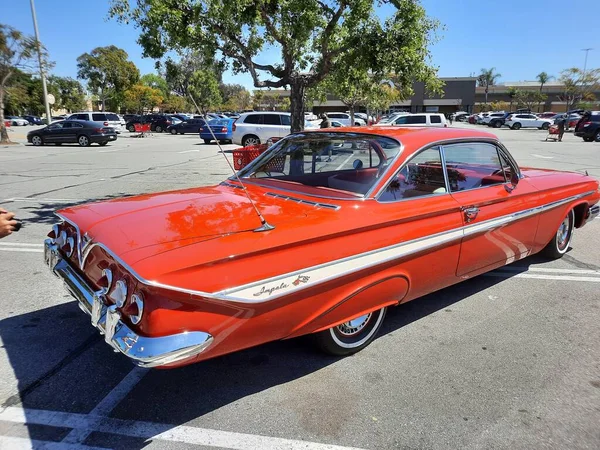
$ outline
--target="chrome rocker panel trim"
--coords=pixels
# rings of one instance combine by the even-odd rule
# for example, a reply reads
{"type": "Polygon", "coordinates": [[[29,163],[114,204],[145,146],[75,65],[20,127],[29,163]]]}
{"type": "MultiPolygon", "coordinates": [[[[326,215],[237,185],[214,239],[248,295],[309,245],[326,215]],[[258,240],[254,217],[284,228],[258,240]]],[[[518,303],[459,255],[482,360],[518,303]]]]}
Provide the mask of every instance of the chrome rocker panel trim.
{"type": "Polygon", "coordinates": [[[57,246],[53,244],[51,239],[46,239],[44,247],[44,259],[55,275],[63,280],[65,287],[78,302],[78,306],[86,313],[91,316],[91,322],[104,336],[106,341],[114,350],[122,353],[131,359],[133,363],[139,366],[148,368],[166,365],[192,357],[200,353],[212,344],[213,338],[210,334],[197,331],[187,332],[161,337],[147,337],[138,335],[120,320],[121,314],[114,305],[106,306],[103,291],[94,292],[87,283],[58,252],[57,246]]]}

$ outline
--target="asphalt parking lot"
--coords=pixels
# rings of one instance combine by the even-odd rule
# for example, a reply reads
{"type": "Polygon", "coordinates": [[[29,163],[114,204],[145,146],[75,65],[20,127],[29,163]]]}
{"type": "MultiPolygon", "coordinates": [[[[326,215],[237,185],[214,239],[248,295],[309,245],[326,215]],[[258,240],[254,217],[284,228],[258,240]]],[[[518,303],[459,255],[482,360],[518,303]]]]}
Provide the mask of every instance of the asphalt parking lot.
{"type": "MultiPolygon", "coordinates": [[[[135,368],[122,356],[111,351],[44,263],[41,243],[55,220],[52,213],[63,206],[128,195],[219,183],[231,173],[216,145],[204,145],[196,135],[174,136],[163,134],[136,140],[126,135],[105,147],[72,145],[35,147],[28,145],[0,147],[0,206],[13,211],[25,222],[22,230],[0,242],[0,341],[0,448],[95,448],[348,449],[546,448],[598,449],[600,440],[600,219],[576,231],[569,254],[553,263],[534,256],[388,311],[381,335],[368,348],[349,358],[332,358],[316,352],[304,339],[276,342],[176,370],[150,370],[135,368]]],[[[600,143],[586,143],[568,133],[563,142],[545,142],[546,131],[478,128],[496,132],[520,165],[582,171],[600,179],[600,143]]],[[[11,128],[10,138],[23,144],[28,127],[11,128]]]]}

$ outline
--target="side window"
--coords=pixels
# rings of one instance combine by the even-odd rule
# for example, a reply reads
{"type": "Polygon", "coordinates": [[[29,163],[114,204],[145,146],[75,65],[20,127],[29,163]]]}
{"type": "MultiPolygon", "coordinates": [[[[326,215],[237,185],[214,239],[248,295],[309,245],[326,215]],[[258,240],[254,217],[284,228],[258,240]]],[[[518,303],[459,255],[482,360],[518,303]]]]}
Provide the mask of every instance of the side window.
{"type": "Polygon", "coordinates": [[[264,124],[267,125],[281,125],[280,116],[277,114],[265,114],[263,118],[264,124]]]}
{"type": "Polygon", "coordinates": [[[117,114],[106,114],[107,119],[111,121],[120,121],[120,119],[117,114]]]}
{"type": "Polygon", "coordinates": [[[249,115],[245,118],[244,123],[253,124],[263,124],[263,115],[261,114],[253,114],[249,115]]]}
{"type": "Polygon", "coordinates": [[[72,119],[81,120],[89,120],[89,118],[88,114],[74,114],[76,115],[72,116],[72,119]]]}
{"type": "Polygon", "coordinates": [[[410,116],[406,116],[407,118],[407,124],[426,124],[426,116],[422,115],[412,115],[410,116]]]}
{"type": "Polygon", "coordinates": [[[435,115],[431,115],[433,116],[430,116],[431,123],[442,123],[441,118],[442,117],[435,115]]]}
{"type": "Polygon", "coordinates": [[[493,185],[501,184],[505,182],[504,171],[500,162],[499,154],[495,145],[487,143],[463,143],[444,146],[444,152],[446,160],[446,168],[451,192],[456,192],[488,186],[493,185]]]}
{"type": "Polygon", "coordinates": [[[404,115],[397,118],[394,122],[394,124],[404,124],[408,123],[407,120],[409,116],[408,115],[404,115]]]}
{"type": "Polygon", "coordinates": [[[291,120],[290,116],[286,115],[281,115],[280,117],[281,121],[281,125],[290,126],[291,126],[291,120]]]}
{"type": "Polygon", "coordinates": [[[72,123],[70,122],[65,122],[64,121],[62,129],[63,127],[63,129],[67,129],[72,128],[72,123]]]}
{"type": "Polygon", "coordinates": [[[48,127],[49,130],[58,130],[63,128],[63,123],[54,123],[56,124],[52,124],[49,126],[48,127]]]}
{"type": "Polygon", "coordinates": [[[391,202],[399,200],[436,194],[447,193],[439,147],[432,147],[419,153],[406,163],[403,166],[392,178],[378,199],[381,202],[391,202]]]}
{"type": "Polygon", "coordinates": [[[83,125],[81,123],[73,122],[71,124],[72,129],[73,128],[83,128],[83,125]]]}
{"type": "Polygon", "coordinates": [[[92,121],[106,121],[106,114],[95,113],[93,114],[92,115],[92,121]]]}

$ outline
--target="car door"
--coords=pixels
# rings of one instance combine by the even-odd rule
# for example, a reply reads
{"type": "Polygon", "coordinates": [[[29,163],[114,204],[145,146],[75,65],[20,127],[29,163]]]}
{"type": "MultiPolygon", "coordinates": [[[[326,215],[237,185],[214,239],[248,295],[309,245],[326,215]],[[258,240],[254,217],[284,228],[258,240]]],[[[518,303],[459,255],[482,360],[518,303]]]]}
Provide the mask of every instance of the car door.
{"type": "Polygon", "coordinates": [[[44,131],[43,140],[48,143],[62,143],[62,136],[61,134],[63,126],[63,122],[59,122],[49,125],[44,131]]]}
{"type": "Polygon", "coordinates": [[[289,115],[281,114],[280,117],[281,125],[279,131],[279,137],[284,137],[290,134],[291,128],[291,116],[289,115]]]}
{"type": "Polygon", "coordinates": [[[263,114],[263,120],[262,133],[263,134],[259,135],[261,142],[265,142],[269,139],[273,137],[281,137],[281,128],[282,126],[280,116],[279,114],[263,114]]]}
{"type": "Polygon", "coordinates": [[[62,128],[60,132],[60,139],[56,142],[71,143],[77,142],[76,135],[77,129],[73,126],[77,123],[69,122],[64,122],[62,128]]]}
{"type": "Polygon", "coordinates": [[[535,238],[539,217],[535,214],[538,196],[537,190],[525,182],[517,184],[513,189],[511,183],[514,174],[518,176],[518,168],[506,150],[493,142],[464,142],[442,146],[445,161],[447,177],[452,197],[459,203],[463,216],[464,236],[462,241],[457,276],[466,277],[480,271],[490,270],[491,266],[500,266],[528,256],[535,245],[535,238]]]}
{"type": "Polygon", "coordinates": [[[448,185],[445,175],[439,146],[432,146],[419,152],[401,166],[377,196],[378,210],[373,216],[390,223],[381,233],[394,234],[397,242],[408,246],[417,254],[400,262],[399,270],[408,272],[411,277],[411,298],[418,297],[452,284],[456,281],[456,270],[459,259],[463,225],[459,204],[448,191],[448,185]]]}

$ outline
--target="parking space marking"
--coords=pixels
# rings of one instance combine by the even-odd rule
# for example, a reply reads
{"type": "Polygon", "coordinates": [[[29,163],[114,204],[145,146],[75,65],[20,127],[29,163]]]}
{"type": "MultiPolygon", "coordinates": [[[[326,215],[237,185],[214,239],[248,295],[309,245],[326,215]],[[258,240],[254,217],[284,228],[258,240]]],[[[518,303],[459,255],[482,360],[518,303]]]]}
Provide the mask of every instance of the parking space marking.
{"type": "Polygon", "coordinates": [[[4,436],[0,436],[0,449],[23,450],[39,449],[50,450],[107,450],[103,447],[96,447],[86,446],[79,444],[67,444],[59,442],[32,440],[25,438],[12,437],[4,436]]]}
{"type": "MultiPolygon", "coordinates": [[[[107,417],[110,413],[126,396],[148,372],[148,369],[134,367],[121,381],[88,415],[95,417],[107,417]]],[[[92,431],[85,429],[73,429],[62,441],[66,443],[83,443],[92,431]]]]}
{"type": "Polygon", "coordinates": [[[9,199],[4,199],[0,202],[16,202],[37,203],[74,203],[84,201],[83,199],[62,199],[40,198],[7,198],[9,199]]]}
{"type": "Polygon", "coordinates": [[[543,159],[554,159],[554,157],[549,156],[545,156],[537,154],[531,154],[531,156],[532,156],[543,159]]]}
{"type": "Polygon", "coordinates": [[[0,251],[25,252],[39,253],[43,252],[43,244],[39,243],[34,244],[22,243],[0,242],[0,251]]]}
{"type": "Polygon", "coordinates": [[[200,150],[198,149],[192,149],[194,150],[189,150],[177,152],[180,154],[188,153],[193,152],[200,152],[200,150]]]}
{"type": "Polygon", "coordinates": [[[568,281],[591,282],[600,283],[600,271],[581,269],[536,268],[512,266],[506,266],[483,274],[483,276],[506,278],[522,278],[548,280],[568,281]]]}
{"type": "MultiPolygon", "coordinates": [[[[591,274],[600,276],[600,271],[595,270],[591,269],[579,269],[569,268],[565,269],[561,268],[554,268],[530,267],[526,270],[530,272],[550,273],[561,274],[561,273],[568,274],[591,274]]],[[[522,272],[524,267],[515,266],[506,266],[498,270],[509,271],[522,272]]]]}
{"type": "Polygon", "coordinates": [[[238,450],[360,450],[355,448],[298,440],[233,432],[187,426],[118,419],[105,417],[96,417],[83,414],[31,409],[25,409],[17,407],[6,407],[0,414],[0,420],[13,423],[43,425],[54,427],[65,427],[113,434],[141,438],[148,440],[158,440],[195,445],[200,445],[238,450]]]}

